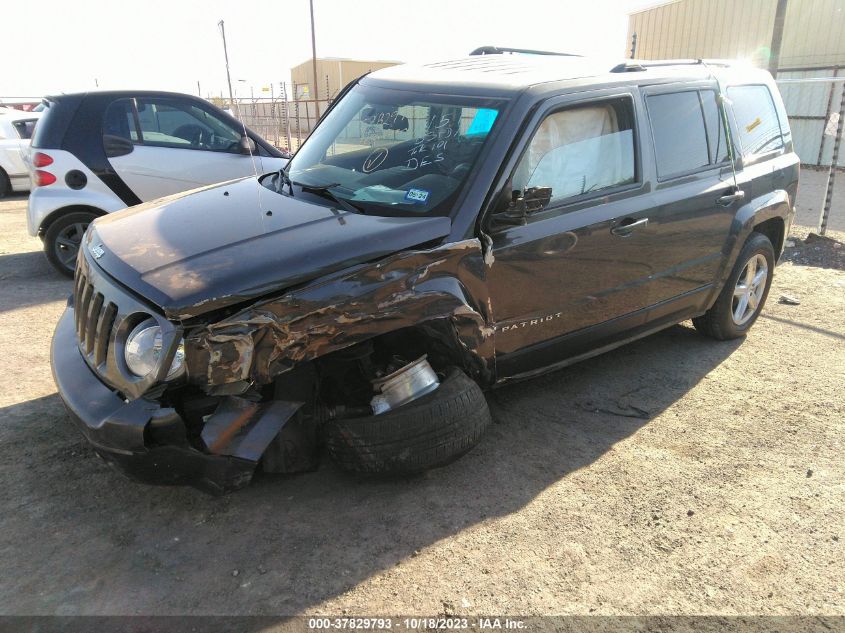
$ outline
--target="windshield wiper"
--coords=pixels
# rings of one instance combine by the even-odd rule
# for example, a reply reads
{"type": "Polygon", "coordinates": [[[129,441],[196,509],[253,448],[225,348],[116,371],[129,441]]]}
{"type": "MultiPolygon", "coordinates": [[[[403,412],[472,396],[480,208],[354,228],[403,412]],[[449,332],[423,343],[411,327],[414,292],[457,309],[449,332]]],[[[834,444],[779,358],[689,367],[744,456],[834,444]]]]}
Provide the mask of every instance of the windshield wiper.
{"type": "MultiPolygon", "coordinates": [[[[281,175],[282,186],[288,185],[288,192],[291,197],[293,197],[293,193],[292,184],[293,184],[287,173],[286,168],[283,168],[279,170],[280,177],[281,175]]],[[[278,194],[282,192],[277,190],[278,194]]]]}
{"type": "Polygon", "coordinates": [[[330,199],[338,204],[348,211],[354,213],[366,214],[364,209],[352,203],[346,199],[336,195],[331,190],[332,187],[340,186],[340,183],[331,183],[320,185],[313,185],[291,180],[285,175],[288,185],[295,185],[300,187],[304,190],[317,194],[330,199]]]}

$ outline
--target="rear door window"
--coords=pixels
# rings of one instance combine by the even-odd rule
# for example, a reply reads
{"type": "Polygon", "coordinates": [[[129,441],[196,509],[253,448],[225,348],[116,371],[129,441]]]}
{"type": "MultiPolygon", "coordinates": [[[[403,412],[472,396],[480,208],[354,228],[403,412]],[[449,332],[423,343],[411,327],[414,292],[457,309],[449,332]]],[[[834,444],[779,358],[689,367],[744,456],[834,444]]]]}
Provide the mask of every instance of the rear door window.
{"type": "Polygon", "coordinates": [[[768,87],[762,85],[731,86],[727,90],[728,96],[738,132],[739,140],[743,156],[748,157],[780,149],[784,145],[780,126],[775,105],[768,87]]]}
{"type": "Polygon", "coordinates": [[[718,104],[718,100],[716,92],[712,90],[704,90],[700,92],[701,101],[705,119],[710,159],[711,163],[718,164],[725,162],[729,160],[729,151],[726,138],[724,122],[724,118],[718,104]]]}
{"type": "Polygon", "coordinates": [[[655,149],[658,175],[660,180],[692,172],[708,166],[711,162],[708,139],[699,91],[694,90],[680,92],[648,95],[647,100],[648,115],[651,123],[655,149]]]}

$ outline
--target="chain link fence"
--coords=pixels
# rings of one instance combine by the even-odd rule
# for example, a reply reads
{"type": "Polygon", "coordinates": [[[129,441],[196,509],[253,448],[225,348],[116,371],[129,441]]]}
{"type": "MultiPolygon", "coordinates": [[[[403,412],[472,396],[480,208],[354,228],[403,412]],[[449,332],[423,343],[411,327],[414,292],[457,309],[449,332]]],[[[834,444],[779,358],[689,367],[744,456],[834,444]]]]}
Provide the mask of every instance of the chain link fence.
{"type": "MultiPolygon", "coordinates": [[[[781,69],[777,74],[777,82],[788,114],[796,152],[805,166],[829,167],[833,161],[837,124],[839,118],[845,72],[838,67],[826,67],[822,68],[791,68],[781,69]]],[[[845,153],[840,153],[835,164],[839,168],[845,168],[845,153]]]]}
{"type": "MultiPolygon", "coordinates": [[[[333,101],[296,98],[298,91],[295,83],[290,91],[287,83],[280,83],[277,92],[271,87],[269,96],[239,98],[235,100],[233,115],[276,147],[282,150],[294,152],[310,133],[321,116],[333,101]]],[[[224,106],[229,106],[227,100],[224,106]]]]}

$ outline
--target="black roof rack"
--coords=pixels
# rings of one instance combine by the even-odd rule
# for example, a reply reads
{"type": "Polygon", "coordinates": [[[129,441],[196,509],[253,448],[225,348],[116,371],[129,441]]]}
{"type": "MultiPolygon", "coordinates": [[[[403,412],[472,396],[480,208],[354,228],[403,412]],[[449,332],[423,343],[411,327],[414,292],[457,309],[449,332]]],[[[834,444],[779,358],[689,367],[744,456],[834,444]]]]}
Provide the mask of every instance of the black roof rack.
{"type": "Polygon", "coordinates": [[[723,67],[730,67],[732,63],[728,60],[683,59],[676,59],[674,60],[634,60],[621,63],[612,68],[610,72],[616,73],[631,72],[641,72],[653,67],[661,67],[683,65],[701,65],[723,67]]]}
{"type": "Polygon", "coordinates": [[[560,56],[577,57],[581,57],[581,55],[570,53],[546,51],[526,49],[513,48],[490,46],[481,46],[470,53],[471,56],[512,53],[539,55],[560,56]]]}

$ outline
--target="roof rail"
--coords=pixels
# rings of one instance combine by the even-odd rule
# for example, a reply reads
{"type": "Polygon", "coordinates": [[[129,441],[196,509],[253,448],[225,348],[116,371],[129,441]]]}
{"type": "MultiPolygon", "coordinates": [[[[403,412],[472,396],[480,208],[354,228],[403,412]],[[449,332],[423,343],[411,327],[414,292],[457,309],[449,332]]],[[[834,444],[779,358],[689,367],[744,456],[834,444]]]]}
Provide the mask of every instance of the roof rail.
{"type": "Polygon", "coordinates": [[[570,53],[546,51],[526,49],[513,48],[489,46],[482,46],[470,52],[470,56],[512,53],[539,55],[560,56],[577,57],[581,57],[581,55],[570,53]]]}
{"type": "Polygon", "coordinates": [[[683,65],[701,65],[721,67],[729,67],[735,63],[730,60],[718,59],[668,59],[666,60],[632,60],[621,63],[612,68],[610,72],[616,73],[629,72],[640,72],[652,67],[661,67],[683,65]]]}

